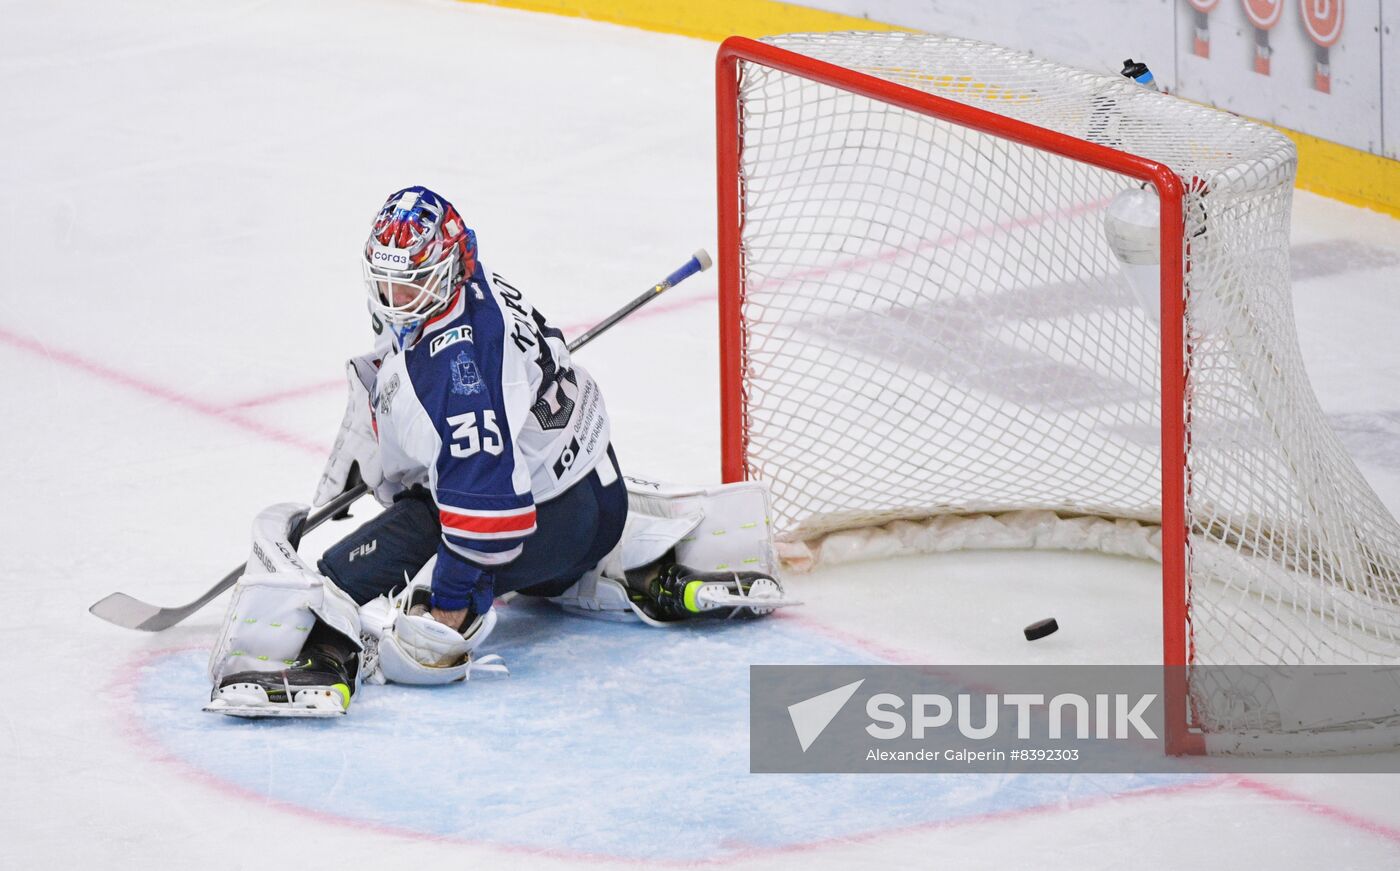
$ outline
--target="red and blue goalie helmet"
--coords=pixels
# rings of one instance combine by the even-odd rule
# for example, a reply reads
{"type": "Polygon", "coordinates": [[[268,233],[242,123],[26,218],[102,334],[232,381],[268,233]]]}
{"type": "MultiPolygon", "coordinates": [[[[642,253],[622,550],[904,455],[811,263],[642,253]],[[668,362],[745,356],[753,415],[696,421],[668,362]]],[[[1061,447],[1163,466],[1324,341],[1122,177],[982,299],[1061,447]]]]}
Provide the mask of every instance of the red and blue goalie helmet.
{"type": "Polygon", "coordinates": [[[363,269],[372,312],[402,336],[442,310],[474,270],[477,251],[475,235],[448,200],[423,186],[413,186],[391,194],[379,211],[364,250],[363,269]]]}

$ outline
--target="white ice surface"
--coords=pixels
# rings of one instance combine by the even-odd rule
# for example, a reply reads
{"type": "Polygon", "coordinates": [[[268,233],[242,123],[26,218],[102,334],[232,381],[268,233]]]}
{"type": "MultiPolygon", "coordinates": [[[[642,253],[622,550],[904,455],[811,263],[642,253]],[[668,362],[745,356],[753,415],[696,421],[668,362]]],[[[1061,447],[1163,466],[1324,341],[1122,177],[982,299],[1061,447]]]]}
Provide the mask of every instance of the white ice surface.
{"type": "MultiPolygon", "coordinates": [[[[0,613],[0,775],[0,868],[260,868],[435,867],[560,866],[572,860],[544,831],[535,850],[420,835],[294,807],[179,760],[141,725],[136,663],[195,656],[213,640],[222,602],[158,637],[118,630],[83,613],[90,602],[117,588],[158,603],[184,603],[243,558],[247,524],[266,503],[309,498],[342,407],[339,361],[367,344],[356,257],[369,217],[387,191],[422,182],[449,195],[477,229],[485,262],[525,289],[552,320],[574,335],[714,240],[712,44],[584,22],[447,2],[344,0],[8,4],[0,18],[0,366],[9,375],[0,444],[0,587],[8,604],[0,613]]],[[[1351,775],[1230,780],[1084,802],[1049,797],[1030,810],[958,817],[933,808],[924,824],[755,855],[719,850],[713,860],[745,867],[1400,868],[1400,777],[1351,775]]],[[[902,658],[926,661],[1156,662],[1160,633],[1157,567],[1104,557],[973,553],[844,568],[796,580],[807,624],[902,658]],[[1063,629],[1035,646],[1021,640],[1020,626],[1053,613],[1063,629]]],[[[1400,508],[1400,221],[1299,193],[1294,211],[1295,297],[1303,350],[1323,404],[1387,505],[1400,508]]],[[[718,479],[714,278],[707,273],[586,350],[586,363],[607,389],[619,454],[629,470],[686,482],[718,479]]],[[[656,818],[656,837],[687,819],[686,806],[654,807],[639,799],[625,814],[656,818]]],[[[841,806],[793,806],[779,802],[731,813],[843,817],[841,806]]],[[[666,760],[678,783],[704,773],[682,755],[666,760]]],[[[383,750],[426,754],[407,731],[383,750]]],[[[471,774],[470,757],[433,760],[471,774]]],[[[548,783],[519,784],[546,800],[548,783]]],[[[360,760],[340,760],[349,779],[360,760]]]]}

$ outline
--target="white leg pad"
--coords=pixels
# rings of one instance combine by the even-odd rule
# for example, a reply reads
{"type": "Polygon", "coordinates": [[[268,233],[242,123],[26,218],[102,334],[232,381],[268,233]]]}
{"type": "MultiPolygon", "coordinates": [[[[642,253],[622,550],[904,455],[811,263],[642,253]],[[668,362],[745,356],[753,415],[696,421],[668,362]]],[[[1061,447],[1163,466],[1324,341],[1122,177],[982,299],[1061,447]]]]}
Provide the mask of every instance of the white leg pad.
{"type": "Polygon", "coordinates": [[[745,482],[707,487],[688,487],[627,478],[629,512],[620,544],[592,570],[562,594],[549,600],[573,614],[618,622],[649,621],[631,602],[624,573],[652,565],[674,548],[677,562],[700,571],[755,571],[773,574],[779,566],[770,531],[770,506],[766,485],[760,482],[745,482]]]}
{"type": "Polygon", "coordinates": [[[289,542],[291,530],[304,521],[308,510],[303,504],[281,503],[264,510],[254,520],[249,568],[235,585],[225,616],[224,627],[212,651],[207,671],[216,687],[225,675],[245,671],[278,671],[297,658],[313,625],[320,620],[359,645],[360,627],[358,609],[349,596],[303,562],[289,542]]]}
{"type": "Polygon", "coordinates": [[[225,675],[242,671],[278,671],[297,658],[312,627],[320,620],[358,644],[360,636],[358,610],[351,599],[321,575],[307,571],[286,571],[277,573],[246,573],[235,586],[224,621],[224,628],[211,654],[209,669],[210,679],[216,687],[225,675]]]}
{"type": "Polygon", "coordinates": [[[742,482],[704,487],[687,487],[628,478],[629,518],[622,549],[623,569],[639,568],[660,558],[674,546],[677,562],[700,571],[754,571],[772,574],[778,570],[778,561],[771,534],[769,493],[764,482],[742,482]]]}

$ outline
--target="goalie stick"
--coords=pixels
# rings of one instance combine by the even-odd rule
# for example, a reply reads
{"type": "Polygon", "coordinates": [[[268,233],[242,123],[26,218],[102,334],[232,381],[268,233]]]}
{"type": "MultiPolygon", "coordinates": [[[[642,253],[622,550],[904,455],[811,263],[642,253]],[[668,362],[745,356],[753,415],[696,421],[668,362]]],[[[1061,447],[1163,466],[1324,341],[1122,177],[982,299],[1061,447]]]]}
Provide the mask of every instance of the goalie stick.
{"type": "MultiPolygon", "coordinates": [[[[89,609],[90,613],[106,621],[126,628],[155,632],[169,628],[184,620],[235,584],[246,568],[246,561],[234,569],[196,600],[185,605],[176,607],[161,607],[149,604],[121,592],[115,592],[93,604],[89,609]]],[[[306,518],[288,537],[293,547],[298,544],[301,536],[343,512],[355,501],[367,492],[367,486],[361,482],[335,498],[320,511],[306,518]]]]}
{"type": "Polygon", "coordinates": [[[581,348],[623,319],[673,286],[698,272],[703,272],[711,267],[712,263],[709,255],[701,248],[682,266],[669,275],[659,283],[632,300],[616,312],[569,343],[568,349],[572,352],[581,348]]]}
{"type": "MultiPolygon", "coordinates": [[[[235,584],[248,565],[243,563],[221,579],[210,589],[194,601],[179,607],[161,607],[149,604],[122,592],[114,592],[89,607],[90,613],[112,624],[131,629],[154,632],[165,630],[183,621],[235,584]]],[[[707,270],[712,264],[709,255],[701,248],[686,263],[613,314],[569,343],[568,349],[574,352],[668,289],[695,274],[707,270]]],[[[321,510],[310,516],[288,537],[295,548],[303,535],[330,520],[348,516],[349,506],[368,491],[362,481],[335,498],[321,510]]]]}

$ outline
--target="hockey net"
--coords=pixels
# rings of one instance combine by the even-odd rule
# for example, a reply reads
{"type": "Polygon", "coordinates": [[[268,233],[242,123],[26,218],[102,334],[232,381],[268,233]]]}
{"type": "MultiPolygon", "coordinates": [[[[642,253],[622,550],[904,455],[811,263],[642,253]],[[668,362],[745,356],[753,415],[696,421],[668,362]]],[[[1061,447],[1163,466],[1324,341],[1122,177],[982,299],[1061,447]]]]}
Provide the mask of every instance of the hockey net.
{"type": "Polygon", "coordinates": [[[1303,730],[1281,723],[1270,686],[1222,686],[1193,665],[1389,663],[1400,661],[1400,529],[1341,448],[1310,389],[1297,346],[1289,290],[1289,213],[1296,158],[1291,142],[1273,130],[1109,76],[1079,71],[983,43],[915,34],[845,33],[730,40],[721,48],[718,79],[724,478],[768,481],[782,550],[797,565],[921,550],[1049,546],[1145,556],[1163,560],[1164,662],[1185,669],[1173,752],[1309,752],[1398,746],[1396,716],[1347,710],[1303,730]],[[1105,239],[1105,214],[1116,197],[1141,187],[1160,195],[1160,266],[1124,262],[1105,239]]]}

